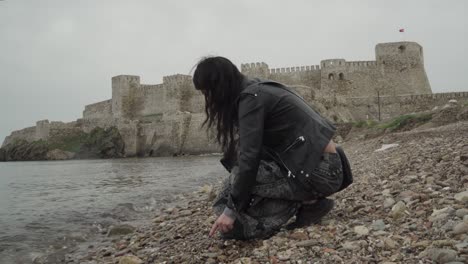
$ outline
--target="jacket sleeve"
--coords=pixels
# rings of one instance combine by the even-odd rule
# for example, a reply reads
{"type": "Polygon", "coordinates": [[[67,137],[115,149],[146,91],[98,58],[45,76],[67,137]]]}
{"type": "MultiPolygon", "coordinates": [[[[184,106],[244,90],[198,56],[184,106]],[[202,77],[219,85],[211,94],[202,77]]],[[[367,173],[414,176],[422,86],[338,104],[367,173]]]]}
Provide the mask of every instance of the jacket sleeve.
{"type": "Polygon", "coordinates": [[[227,206],[236,211],[241,212],[246,209],[250,201],[251,190],[256,181],[256,177],[260,161],[260,156],[263,143],[263,136],[265,112],[263,104],[260,102],[258,97],[250,94],[242,94],[239,101],[238,115],[239,123],[239,153],[238,160],[239,172],[233,183],[230,200],[227,206]]]}

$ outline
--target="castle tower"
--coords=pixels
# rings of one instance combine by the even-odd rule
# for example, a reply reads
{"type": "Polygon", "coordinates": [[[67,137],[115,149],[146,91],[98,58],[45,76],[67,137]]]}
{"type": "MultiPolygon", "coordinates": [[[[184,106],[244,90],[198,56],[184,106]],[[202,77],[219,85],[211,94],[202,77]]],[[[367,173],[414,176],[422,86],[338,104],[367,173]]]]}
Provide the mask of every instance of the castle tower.
{"type": "Polygon", "coordinates": [[[123,75],[119,75],[112,78],[112,113],[115,118],[127,118],[131,111],[134,103],[136,94],[136,90],[140,85],[140,76],[123,75]]]}
{"type": "Polygon", "coordinates": [[[393,43],[383,43],[377,44],[375,49],[377,65],[381,72],[383,78],[381,84],[383,90],[395,95],[414,94],[431,94],[432,92],[424,67],[423,48],[418,43],[412,42],[395,42],[393,43]]]}
{"type": "Polygon", "coordinates": [[[267,79],[269,76],[270,71],[268,66],[266,63],[262,62],[261,63],[257,62],[258,63],[251,63],[241,64],[241,72],[245,75],[249,77],[253,77],[262,78],[267,79]]]}

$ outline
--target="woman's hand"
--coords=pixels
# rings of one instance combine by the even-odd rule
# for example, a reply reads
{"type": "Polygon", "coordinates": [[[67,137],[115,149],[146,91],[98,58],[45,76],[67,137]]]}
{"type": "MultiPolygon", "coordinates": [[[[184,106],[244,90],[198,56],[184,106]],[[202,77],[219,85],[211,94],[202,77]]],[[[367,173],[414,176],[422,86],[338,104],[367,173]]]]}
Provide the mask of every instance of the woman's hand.
{"type": "Polygon", "coordinates": [[[220,215],[213,225],[210,231],[209,236],[209,237],[213,237],[213,236],[216,232],[218,230],[221,232],[225,233],[229,231],[233,228],[233,226],[235,219],[230,218],[230,217],[223,213],[223,214],[220,215]]]}

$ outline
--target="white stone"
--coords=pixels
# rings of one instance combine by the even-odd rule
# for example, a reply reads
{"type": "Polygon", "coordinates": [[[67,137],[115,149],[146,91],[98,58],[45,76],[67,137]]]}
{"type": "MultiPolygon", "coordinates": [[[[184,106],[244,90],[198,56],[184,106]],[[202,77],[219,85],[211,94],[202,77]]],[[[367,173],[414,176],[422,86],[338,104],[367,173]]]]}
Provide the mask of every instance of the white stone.
{"type": "Polygon", "coordinates": [[[455,194],[454,199],[455,197],[455,200],[463,202],[468,202],[468,190],[466,190],[466,191],[455,194]]]}
{"type": "Polygon", "coordinates": [[[364,236],[368,234],[369,232],[368,228],[364,226],[356,226],[354,227],[354,231],[357,235],[362,236],[364,236]]]}

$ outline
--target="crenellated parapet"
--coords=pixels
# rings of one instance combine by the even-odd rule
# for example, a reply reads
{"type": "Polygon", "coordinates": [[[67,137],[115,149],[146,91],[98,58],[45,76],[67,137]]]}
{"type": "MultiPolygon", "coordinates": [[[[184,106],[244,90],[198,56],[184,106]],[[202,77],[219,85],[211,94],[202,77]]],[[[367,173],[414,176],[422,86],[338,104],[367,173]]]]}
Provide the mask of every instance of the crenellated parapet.
{"type": "Polygon", "coordinates": [[[378,64],[377,63],[376,61],[348,61],[350,62],[346,62],[346,66],[349,67],[353,68],[356,67],[374,67],[378,64]]]}
{"type": "Polygon", "coordinates": [[[306,66],[298,66],[294,67],[276,68],[270,69],[270,74],[285,73],[303,72],[320,71],[320,65],[310,65],[306,66]]]}
{"type": "Polygon", "coordinates": [[[254,70],[260,69],[264,69],[267,68],[268,70],[268,65],[264,62],[258,62],[254,63],[247,63],[241,64],[241,70],[242,72],[254,70]]]}
{"type": "Polygon", "coordinates": [[[163,79],[163,84],[186,84],[187,82],[191,82],[192,79],[190,75],[179,74],[175,74],[175,75],[164,76],[163,79]]]}

